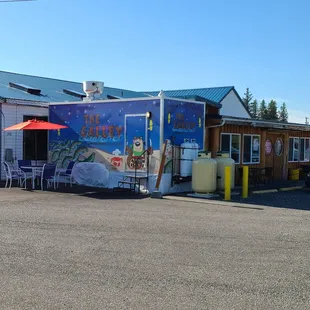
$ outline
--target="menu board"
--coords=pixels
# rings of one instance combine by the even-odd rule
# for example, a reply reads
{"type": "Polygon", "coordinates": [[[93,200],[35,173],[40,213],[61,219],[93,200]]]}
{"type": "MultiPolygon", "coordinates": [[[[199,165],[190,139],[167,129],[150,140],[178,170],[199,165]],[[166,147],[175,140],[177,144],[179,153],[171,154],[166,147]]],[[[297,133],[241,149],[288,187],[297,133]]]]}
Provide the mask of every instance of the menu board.
{"type": "Polygon", "coordinates": [[[267,139],[265,142],[265,153],[267,156],[271,154],[273,149],[272,142],[270,139],[267,139]]]}

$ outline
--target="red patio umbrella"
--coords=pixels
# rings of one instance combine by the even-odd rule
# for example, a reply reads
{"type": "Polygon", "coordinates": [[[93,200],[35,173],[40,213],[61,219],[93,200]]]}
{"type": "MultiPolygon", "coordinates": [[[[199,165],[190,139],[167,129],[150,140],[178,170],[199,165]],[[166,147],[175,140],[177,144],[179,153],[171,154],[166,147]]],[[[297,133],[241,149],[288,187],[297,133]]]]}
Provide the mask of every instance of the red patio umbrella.
{"type": "Polygon", "coordinates": [[[68,126],[61,125],[44,121],[40,120],[33,119],[25,122],[24,122],[5,128],[4,131],[21,130],[56,130],[61,129],[68,128],[68,126]]]}
{"type": "MultiPolygon", "coordinates": [[[[24,130],[56,130],[68,128],[68,126],[61,125],[44,121],[35,119],[33,119],[28,121],[24,122],[5,128],[4,131],[24,130]]],[[[35,135],[35,152],[37,158],[37,135],[35,135]]]]}

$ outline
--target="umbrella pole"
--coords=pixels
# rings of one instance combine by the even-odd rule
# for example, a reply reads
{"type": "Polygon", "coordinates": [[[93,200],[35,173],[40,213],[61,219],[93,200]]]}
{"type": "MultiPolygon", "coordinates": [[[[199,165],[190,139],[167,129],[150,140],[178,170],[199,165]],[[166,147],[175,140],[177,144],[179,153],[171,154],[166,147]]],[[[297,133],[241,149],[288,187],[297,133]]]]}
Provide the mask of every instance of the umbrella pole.
{"type": "Polygon", "coordinates": [[[35,164],[37,167],[37,131],[35,131],[35,158],[36,164],[35,164]]]}

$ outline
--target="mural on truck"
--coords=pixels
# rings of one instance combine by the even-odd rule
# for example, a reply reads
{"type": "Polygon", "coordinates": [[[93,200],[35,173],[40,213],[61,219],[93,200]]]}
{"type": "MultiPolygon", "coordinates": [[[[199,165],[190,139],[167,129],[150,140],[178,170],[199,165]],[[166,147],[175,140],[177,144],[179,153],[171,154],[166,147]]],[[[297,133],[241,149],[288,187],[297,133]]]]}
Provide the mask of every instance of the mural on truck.
{"type": "MultiPolygon", "coordinates": [[[[134,170],[134,162],[138,157],[142,158],[145,149],[154,154],[150,157],[150,162],[154,165],[149,168],[155,170],[154,161],[152,157],[159,158],[159,147],[160,99],[153,99],[151,100],[95,102],[87,103],[51,105],[49,113],[51,122],[67,125],[70,128],[59,131],[52,131],[49,135],[49,153],[51,161],[58,164],[59,167],[66,168],[68,164],[71,160],[78,162],[99,162],[103,164],[110,170],[134,170]],[[150,112],[151,118],[146,117],[146,112],[150,112]]],[[[146,160],[139,160],[139,170],[146,171],[146,160]]]]}
{"type": "Polygon", "coordinates": [[[165,117],[164,128],[164,141],[167,139],[171,141],[172,144],[180,146],[184,141],[184,139],[195,139],[199,146],[201,150],[204,148],[204,133],[205,111],[205,104],[200,103],[175,101],[175,100],[165,99],[164,112],[165,117]]]}
{"type": "MultiPolygon", "coordinates": [[[[184,139],[194,140],[199,145],[199,149],[204,149],[204,140],[205,104],[192,102],[172,100],[170,99],[165,99],[164,110],[164,141],[168,140],[169,141],[166,152],[166,161],[164,169],[164,173],[171,173],[173,163],[172,159],[173,155],[173,150],[172,145],[180,146],[184,141],[184,139]]],[[[178,159],[180,154],[175,154],[178,159]]]]}
{"type": "MultiPolygon", "coordinates": [[[[148,132],[154,129],[149,126],[150,121],[145,114],[138,114],[136,115],[126,115],[125,118],[126,145],[126,153],[125,170],[133,170],[137,165],[137,170],[145,171],[147,167],[146,166],[146,150],[152,155],[152,139],[148,139],[148,132]]],[[[159,134],[156,139],[159,141],[159,134]]]]}

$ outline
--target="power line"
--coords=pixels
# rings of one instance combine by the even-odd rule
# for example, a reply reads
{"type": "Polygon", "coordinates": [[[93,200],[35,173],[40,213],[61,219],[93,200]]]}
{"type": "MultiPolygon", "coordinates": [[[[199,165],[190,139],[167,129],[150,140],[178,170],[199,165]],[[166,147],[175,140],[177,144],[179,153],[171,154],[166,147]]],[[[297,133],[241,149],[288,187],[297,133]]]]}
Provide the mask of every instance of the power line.
{"type": "Polygon", "coordinates": [[[37,1],[35,0],[0,0],[0,2],[8,2],[6,3],[13,2],[24,2],[37,1]]]}

